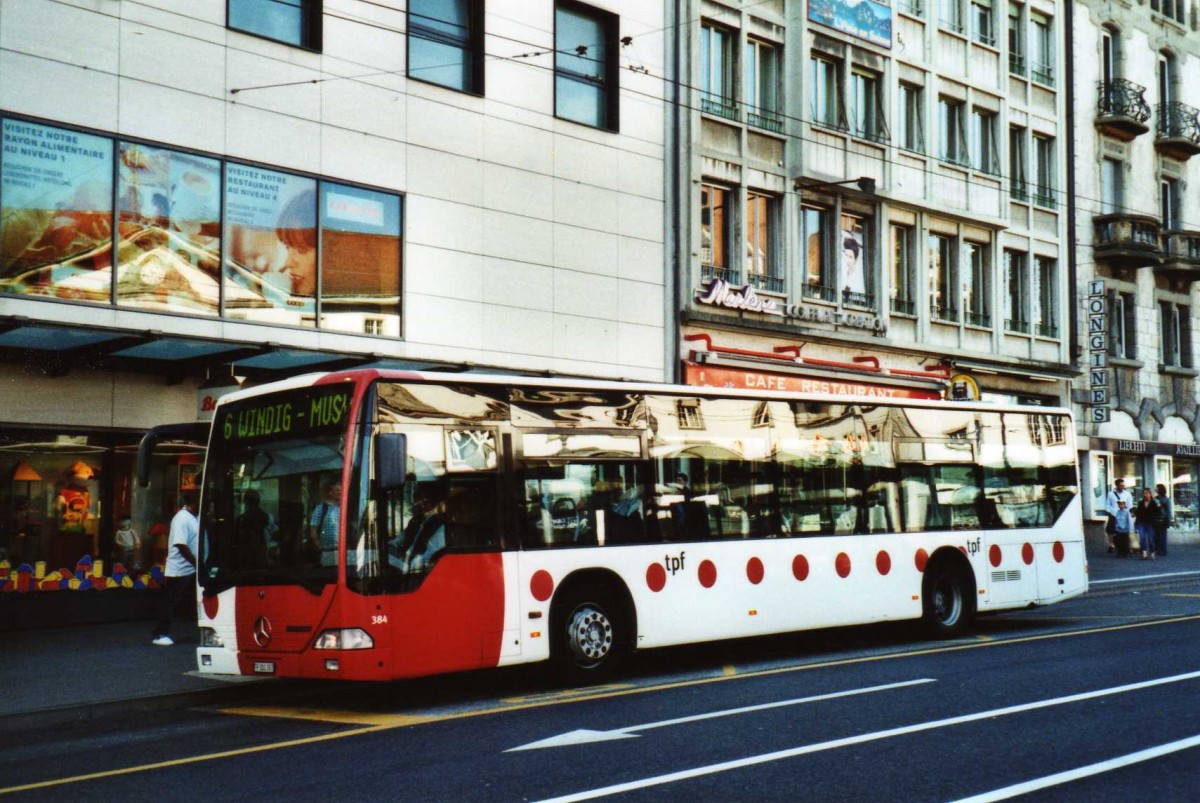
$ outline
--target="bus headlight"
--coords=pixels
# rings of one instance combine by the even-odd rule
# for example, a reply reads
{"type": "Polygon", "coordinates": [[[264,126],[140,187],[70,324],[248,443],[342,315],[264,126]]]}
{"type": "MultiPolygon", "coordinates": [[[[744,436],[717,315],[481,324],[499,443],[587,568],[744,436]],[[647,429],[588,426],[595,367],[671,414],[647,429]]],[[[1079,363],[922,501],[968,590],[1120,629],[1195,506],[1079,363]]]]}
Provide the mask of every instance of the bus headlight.
{"type": "Polygon", "coordinates": [[[224,648],[223,640],[220,638],[215,629],[207,627],[201,627],[199,631],[200,637],[200,646],[205,647],[224,648]]]}
{"type": "Polygon", "coordinates": [[[374,647],[374,642],[370,635],[360,628],[345,628],[347,629],[329,630],[323,631],[315,640],[314,649],[321,650],[345,650],[368,649],[374,647]]]}

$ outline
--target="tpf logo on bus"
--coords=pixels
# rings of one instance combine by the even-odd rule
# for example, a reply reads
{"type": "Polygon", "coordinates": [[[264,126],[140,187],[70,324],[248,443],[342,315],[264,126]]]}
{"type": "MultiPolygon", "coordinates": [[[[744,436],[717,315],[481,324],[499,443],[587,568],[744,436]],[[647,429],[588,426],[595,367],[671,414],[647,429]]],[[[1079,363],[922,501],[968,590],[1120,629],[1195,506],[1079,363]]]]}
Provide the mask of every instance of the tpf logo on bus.
{"type": "Polygon", "coordinates": [[[685,551],[681,551],[677,557],[666,554],[664,557],[664,567],[672,576],[684,568],[684,561],[685,551]]]}

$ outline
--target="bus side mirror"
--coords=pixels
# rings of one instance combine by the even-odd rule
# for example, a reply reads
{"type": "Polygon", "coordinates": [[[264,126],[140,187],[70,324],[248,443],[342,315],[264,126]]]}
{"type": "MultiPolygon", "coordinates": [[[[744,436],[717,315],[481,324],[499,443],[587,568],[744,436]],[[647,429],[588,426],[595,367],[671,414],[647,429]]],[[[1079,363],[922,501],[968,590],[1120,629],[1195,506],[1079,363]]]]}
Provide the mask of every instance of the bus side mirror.
{"type": "Polygon", "coordinates": [[[381,490],[389,490],[402,486],[406,480],[407,456],[406,452],[407,444],[406,434],[398,433],[380,433],[376,439],[376,463],[378,480],[381,490]]]}
{"type": "Polygon", "coordinates": [[[185,442],[204,445],[207,441],[211,424],[207,422],[188,422],[186,423],[161,425],[149,429],[139,443],[136,467],[136,478],[139,486],[144,488],[149,486],[153,453],[161,442],[185,442]]]}

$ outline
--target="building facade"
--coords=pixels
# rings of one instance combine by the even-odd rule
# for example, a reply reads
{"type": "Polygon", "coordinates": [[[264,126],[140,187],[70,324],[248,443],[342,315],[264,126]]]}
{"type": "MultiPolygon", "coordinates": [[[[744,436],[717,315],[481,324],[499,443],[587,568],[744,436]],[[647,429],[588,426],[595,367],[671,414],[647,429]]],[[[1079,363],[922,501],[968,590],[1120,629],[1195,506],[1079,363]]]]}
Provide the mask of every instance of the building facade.
{"type": "Polygon", "coordinates": [[[1072,364],[1071,288],[1065,172],[1066,110],[1063,5],[1055,2],[881,2],[699,0],[685,4],[683,45],[689,72],[682,83],[680,134],[686,156],[673,192],[677,194],[681,374],[684,381],[883,395],[953,395],[1036,404],[1068,404],[1072,364]]]}
{"type": "Polygon", "coordinates": [[[1078,233],[1079,309],[1088,337],[1081,345],[1088,369],[1074,389],[1079,411],[1081,465],[1089,492],[1087,513],[1097,528],[1102,519],[1105,494],[1115,478],[1122,477],[1135,491],[1161,483],[1172,491],[1177,534],[1198,532],[1196,500],[1200,465],[1195,349],[1195,278],[1200,275],[1200,203],[1196,199],[1200,145],[1200,88],[1194,78],[1200,74],[1200,38],[1196,7],[1182,2],[1153,0],[1147,4],[1079,2],[1074,6],[1076,228],[1078,233]]]}
{"type": "Polygon", "coordinates": [[[121,0],[24,0],[0,5],[0,207],[0,540],[9,591],[21,565],[21,590],[145,584],[145,573],[165,553],[165,529],[182,492],[196,483],[200,450],[185,443],[157,456],[149,489],[133,483],[134,451],[141,433],[151,425],[203,419],[220,391],[307,371],[366,365],[444,370],[501,370],[660,380],[666,375],[664,268],[664,11],[662,2],[639,0],[425,0],[345,1],[171,0],[150,4],[121,0]],[[114,533],[126,517],[139,538],[134,555],[118,551],[114,533]],[[90,561],[131,563],[124,578],[82,565],[90,561]]]}

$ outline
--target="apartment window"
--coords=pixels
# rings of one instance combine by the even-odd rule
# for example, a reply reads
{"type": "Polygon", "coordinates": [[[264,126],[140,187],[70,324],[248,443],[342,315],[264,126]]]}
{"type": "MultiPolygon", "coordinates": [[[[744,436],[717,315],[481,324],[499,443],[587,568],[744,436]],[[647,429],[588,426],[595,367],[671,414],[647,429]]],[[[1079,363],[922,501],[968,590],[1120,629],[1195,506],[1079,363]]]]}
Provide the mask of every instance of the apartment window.
{"type": "Polygon", "coordinates": [[[1109,310],[1110,332],[1109,354],[1114,357],[1129,359],[1136,359],[1136,317],[1135,294],[1126,292],[1111,292],[1109,298],[1109,310]]]}
{"type": "Polygon", "coordinates": [[[898,0],[897,6],[899,11],[915,17],[921,17],[924,11],[923,0],[898,0]]]}
{"type": "Polygon", "coordinates": [[[312,50],[321,50],[321,0],[228,0],[228,27],[247,33],[295,46],[312,50]]]}
{"type": "Polygon", "coordinates": [[[810,83],[812,120],[814,124],[840,130],[846,129],[841,92],[840,77],[840,63],[823,58],[813,56],[810,61],[810,83]]]}
{"type": "MultiPolygon", "coordinates": [[[[1159,54],[1157,78],[1159,103],[1161,104],[1159,112],[1160,116],[1167,113],[1167,104],[1175,99],[1175,64],[1173,56],[1168,53],[1164,52],[1159,54]]],[[[1160,122],[1160,131],[1164,128],[1160,122]]]]}
{"type": "Polygon", "coordinates": [[[680,399],[675,402],[680,429],[701,430],[705,428],[703,416],[699,399],[680,399]]]}
{"type": "Polygon", "coordinates": [[[1161,328],[1160,351],[1161,361],[1164,366],[1191,368],[1192,364],[1191,329],[1189,311],[1189,306],[1164,301],[1159,303],[1161,328]]]}
{"type": "Polygon", "coordinates": [[[1185,22],[1184,0],[1151,0],[1150,4],[1153,11],[1181,23],[1185,22]]]}
{"type": "Polygon", "coordinates": [[[899,146],[904,149],[919,153],[924,153],[923,112],[923,92],[922,87],[901,82],[899,86],[899,95],[897,109],[898,118],[899,146]]]}
{"type": "Polygon", "coordinates": [[[1005,314],[1005,329],[1010,332],[1030,334],[1030,311],[1031,291],[1028,256],[1025,252],[1006,249],[1004,254],[1005,262],[1006,305],[1005,314]]]}
{"type": "Polygon", "coordinates": [[[958,309],[954,294],[955,283],[957,238],[936,234],[930,234],[928,240],[929,274],[929,287],[932,317],[936,320],[952,322],[958,322],[958,309]]]}
{"type": "Polygon", "coordinates": [[[1021,4],[1010,2],[1008,6],[1008,46],[1009,72],[1016,75],[1025,76],[1027,71],[1026,66],[1025,38],[1021,4]]]}
{"type": "Polygon", "coordinates": [[[1034,199],[1034,203],[1039,206],[1052,209],[1057,208],[1056,193],[1055,138],[1035,134],[1033,138],[1034,149],[1036,184],[1034,199]]]}
{"type": "Polygon", "coordinates": [[[1008,152],[1009,167],[1008,168],[1010,191],[1011,199],[1018,201],[1028,201],[1028,190],[1025,147],[1026,143],[1026,129],[1018,126],[1011,126],[1009,131],[1008,152]]]}
{"type": "Polygon", "coordinates": [[[855,135],[879,142],[886,141],[888,132],[885,123],[879,88],[880,79],[878,74],[857,69],[851,70],[848,102],[851,131],[855,135]]]}
{"type": "Polygon", "coordinates": [[[965,321],[968,325],[982,327],[991,327],[991,321],[989,300],[991,284],[989,250],[987,245],[968,241],[965,245],[967,261],[967,272],[964,283],[964,293],[965,321]]]}
{"type": "Polygon", "coordinates": [[[706,23],[701,26],[701,111],[728,119],[737,119],[737,109],[733,94],[734,86],[732,50],[733,36],[731,32],[723,28],[706,23]]]}
{"type": "Polygon", "coordinates": [[[615,46],[618,33],[618,17],[584,5],[559,0],[555,10],[555,113],[558,117],[590,126],[614,131],[618,130],[618,63],[615,46]]]}
{"type": "Polygon", "coordinates": [[[1105,158],[1101,160],[1100,169],[1101,214],[1112,214],[1118,211],[1121,207],[1123,191],[1122,183],[1123,171],[1123,163],[1115,159],[1105,158]]]}
{"type": "Polygon", "coordinates": [[[891,250],[890,289],[890,308],[893,313],[908,316],[916,316],[916,289],[915,260],[913,256],[915,237],[914,227],[906,225],[892,224],[890,228],[891,250]]]}
{"type": "Polygon", "coordinates": [[[996,113],[978,108],[973,108],[971,115],[971,137],[969,151],[972,157],[973,167],[978,171],[994,174],[999,173],[999,160],[996,148],[996,137],[995,133],[996,119],[996,113]]]}
{"type": "Polygon", "coordinates": [[[990,0],[972,0],[970,8],[972,27],[972,38],[976,41],[989,46],[995,46],[996,40],[993,19],[992,6],[990,0]]]}
{"type": "Polygon", "coordinates": [[[961,34],[964,33],[962,17],[962,8],[960,0],[937,0],[938,4],[939,27],[961,34]]]}
{"type": "Polygon", "coordinates": [[[850,214],[842,214],[839,236],[841,258],[840,273],[840,283],[843,303],[850,306],[874,308],[874,298],[869,273],[872,262],[870,256],[869,222],[861,216],[850,214]]]}
{"type": "Polygon", "coordinates": [[[745,262],[746,280],[756,287],[773,292],[784,292],[784,281],[779,275],[776,253],[777,199],[771,195],[750,191],[747,195],[745,226],[746,257],[745,262]]]}
{"type": "Polygon", "coordinates": [[[728,207],[731,192],[726,188],[710,184],[703,184],[701,188],[701,253],[702,277],[721,279],[737,284],[741,280],[737,271],[733,270],[730,261],[730,235],[728,207]]]}
{"type": "Polygon", "coordinates": [[[1055,86],[1054,75],[1054,48],[1052,22],[1051,18],[1035,13],[1031,13],[1032,37],[1030,44],[1030,58],[1031,76],[1034,81],[1050,87],[1055,86]]]}
{"type": "Polygon", "coordinates": [[[1057,338],[1059,336],[1058,319],[1057,260],[1048,257],[1036,256],[1035,261],[1035,277],[1036,284],[1034,298],[1036,303],[1033,313],[1036,334],[1041,337],[1057,338]]]}
{"type": "Polygon", "coordinates": [[[483,45],[482,0],[408,0],[408,73],[409,77],[466,92],[483,94],[483,45]]]}
{"type": "Polygon", "coordinates": [[[1117,77],[1118,35],[1114,29],[1104,27],[1101,31],[1101,79],[1106,90],[1112,87],[1113,81],[1117,77]]]}
{"type": "Polygon", "coordinates": [[[964,108],[961,102],[945,97],[940,97],[938,103],[939,158],[943,161],[961,165],[969,164],[964,126],[964,108]]]}
{"type": "Polygon", "coordinates": [[[779,93],[780,81],[780,47],[750,38],[746,45],[744,70],[746,78],[745,101],[749,104],[747,121],[750,125],[778,133],[783,131],[779,93]]]}
{"type": "Polygon", "coordinates": [[[804,206],[801,211],[801,239],[804,250],[804,281],[803,296],[831,302],[837,300],[829,263],[827,243],[830,235],[829,210],[820,207],[804,206]]]}
{"type": "Polygon", "coordinates": [[[1181,229],[1179,180],[1172,178],[1163,178],[1160,184],[1160,202],[1162,227],[1163,231],[1177,231],[1181,229]]]}

